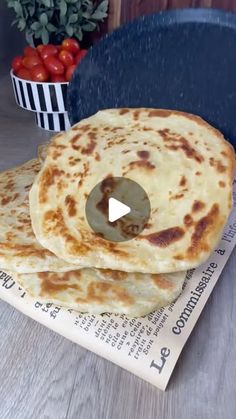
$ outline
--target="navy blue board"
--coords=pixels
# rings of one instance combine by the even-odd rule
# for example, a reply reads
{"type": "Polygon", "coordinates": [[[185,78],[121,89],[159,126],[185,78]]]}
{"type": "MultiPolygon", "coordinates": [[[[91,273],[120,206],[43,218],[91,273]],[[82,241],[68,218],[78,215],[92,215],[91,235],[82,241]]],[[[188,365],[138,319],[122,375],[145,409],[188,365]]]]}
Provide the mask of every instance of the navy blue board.
{"type": "Polygon", "coordinates": [[[197,114],[222,131],[226,137],[236,146],[236,14],[210,9],[184,9],[164,12],[153,15],[142,17],[135,21],[118,29],[111,34],[106,36],[92,48],[76,70],[68,90],[68,109],[70,122],[74,124],[82,119],[91,115],[102,109],[118,107],[149,107],[175,109],[197,114]]]}

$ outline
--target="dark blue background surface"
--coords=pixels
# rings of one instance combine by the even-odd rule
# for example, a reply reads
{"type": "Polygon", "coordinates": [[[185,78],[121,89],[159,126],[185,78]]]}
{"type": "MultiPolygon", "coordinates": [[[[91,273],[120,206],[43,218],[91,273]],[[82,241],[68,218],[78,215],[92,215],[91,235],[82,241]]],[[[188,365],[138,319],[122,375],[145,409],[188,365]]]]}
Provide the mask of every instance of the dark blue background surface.
{"type": "Polygon", "coordinates": [[[212,9],[184,9],[174,11],[164,12],[140,18],[134,22],[123,27],[104,38],[93,47],[83,61],[77,68],[69,87],[68,100],[69,121],[73,124],[101,109],[117,107],[155,107],[182,110],[200,115],[223,132],[228,139],[236,146],[236,15],[212,9]]]}

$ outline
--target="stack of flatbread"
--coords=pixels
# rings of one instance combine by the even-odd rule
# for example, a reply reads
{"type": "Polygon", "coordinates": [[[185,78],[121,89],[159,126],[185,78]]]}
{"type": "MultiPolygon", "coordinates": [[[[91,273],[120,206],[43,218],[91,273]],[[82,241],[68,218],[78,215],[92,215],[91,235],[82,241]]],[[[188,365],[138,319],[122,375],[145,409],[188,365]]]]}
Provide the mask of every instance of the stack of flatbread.
{"type": "Polygon", "coordinates": [[[115,109],[101,111],[76,125],[69,131],[55,135],[48,146],[41,148],[38,157],[16,168],[0,173],[0,269],[11,272],[23,288],[38,299],[80,311],[96,314],[108,312],[137,316],[142,316],[175,300],[181,292],[187,269],[193,268],[204,262],[217,244],[232,207],[232,183],[235,157],[233,148],[223,137],[221,133],[197,116],[175,111],[152,109],[115,109]],[[87,198],[93,187],[107,177],[126,177],[138,183],[147,192],[151,206],[150,220],[141,234],[129,241],[111,242],[92,231],[86,219],[85,208],[87,198]]]}

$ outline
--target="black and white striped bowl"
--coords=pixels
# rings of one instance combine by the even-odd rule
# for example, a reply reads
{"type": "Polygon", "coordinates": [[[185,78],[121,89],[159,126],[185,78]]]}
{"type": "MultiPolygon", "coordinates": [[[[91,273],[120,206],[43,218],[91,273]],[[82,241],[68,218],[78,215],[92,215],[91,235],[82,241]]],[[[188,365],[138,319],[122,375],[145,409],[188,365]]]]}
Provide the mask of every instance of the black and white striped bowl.
{"type": "Polygon", "coordinates": [[[42,128],[51,131],[64,131],[68,129],[70,125],[66,108],[66,100],[68,84],[67,82],[63,83],[52,83],[48,82],[40,83],[21,79],[14,75],[12,70],[10,71],[16,101],[19,106],[35,113],[36,121],[37,125],[42,128]]]}

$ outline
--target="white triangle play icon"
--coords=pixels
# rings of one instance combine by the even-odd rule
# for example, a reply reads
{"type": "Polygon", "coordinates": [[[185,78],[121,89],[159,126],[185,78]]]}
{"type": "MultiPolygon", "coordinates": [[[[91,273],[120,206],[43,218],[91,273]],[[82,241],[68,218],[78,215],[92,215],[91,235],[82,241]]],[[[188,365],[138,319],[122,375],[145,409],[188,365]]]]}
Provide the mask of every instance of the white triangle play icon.
{"type": "Polygon", "coordinates": [[[124,204],[118,200],[114,198],[109,198],[108,205],[108,218],[109,222],[113,222],[130,213],[131,211],[130,207],[124,204]]]}

